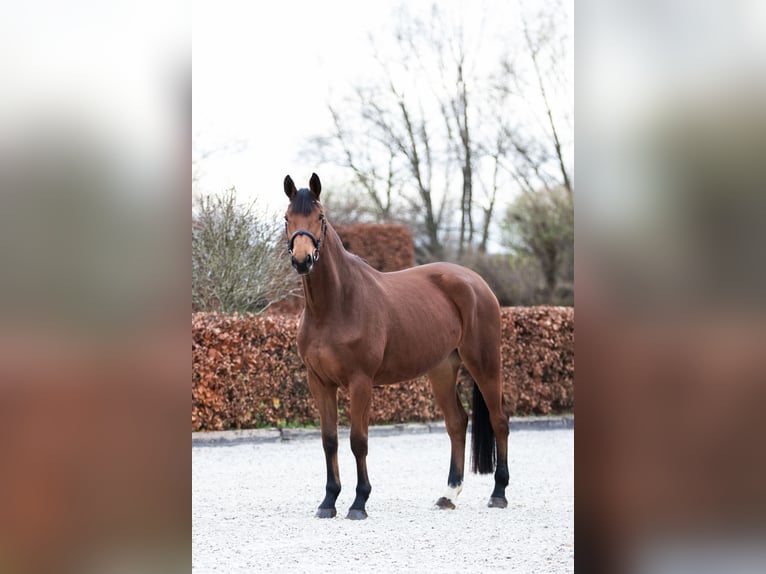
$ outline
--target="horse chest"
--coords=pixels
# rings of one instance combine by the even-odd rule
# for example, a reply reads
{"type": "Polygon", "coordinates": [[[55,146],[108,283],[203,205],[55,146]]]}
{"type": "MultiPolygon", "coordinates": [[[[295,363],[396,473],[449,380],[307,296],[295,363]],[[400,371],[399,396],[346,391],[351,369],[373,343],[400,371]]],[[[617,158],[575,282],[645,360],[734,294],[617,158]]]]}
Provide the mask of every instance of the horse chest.
{"type": "Polygon", "coordinates": [[[375,358],[371,348],[361,343],[363,338],[351,335],[340,337],[329,332],[300,332],[298,338],[298,351],[306,367],[313,371],[320,379],[333,382],[343,386],[353,375],[370,370],[374,370],[375,358]]]}

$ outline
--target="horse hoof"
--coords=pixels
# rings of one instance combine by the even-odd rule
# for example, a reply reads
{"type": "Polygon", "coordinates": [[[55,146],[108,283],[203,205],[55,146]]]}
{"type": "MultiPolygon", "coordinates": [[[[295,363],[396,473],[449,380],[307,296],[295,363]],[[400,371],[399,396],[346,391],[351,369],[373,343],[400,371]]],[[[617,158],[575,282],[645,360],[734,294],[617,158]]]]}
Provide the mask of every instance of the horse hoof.
{"type": "Polygon", "coordinates": [[[456,507],[454,503],[449,499],[445,497],[441,497],[436,501],[436,506],[441,509],[455,509],[456,507]]]}
{"type": "Polygon", "coordinates": [[[349,509],[348,513],[346,518],[352,520],[362,520],[367,518],[368,516],[365,510],[353,509],[349,509]]]}
{"type": "Polygon", "coordinates": [[[337,514],[335,508],[319,508],[315,515],[318,518],[334,518],[337,514]]]}
{"type": "Polygon", "coordinates": [[[488,507],[493,508],[505,508],[508,506],[508,502],[506,498],[502,497],[491,497],[488,503],[488,507]]]}

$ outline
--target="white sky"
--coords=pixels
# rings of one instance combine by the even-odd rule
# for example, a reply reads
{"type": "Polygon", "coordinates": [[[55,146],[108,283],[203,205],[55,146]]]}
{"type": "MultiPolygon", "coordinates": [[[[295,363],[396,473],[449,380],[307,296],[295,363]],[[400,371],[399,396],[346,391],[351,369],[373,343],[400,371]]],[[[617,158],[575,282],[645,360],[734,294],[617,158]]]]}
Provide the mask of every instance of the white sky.
{"type": "MultiPolygon", "coordinates": [[[[244,144],[238,152],[220,152],[205,160],[200,186],[202,192],[216,191],[233,186],[245,197],[254,197],[271,208],[281,210],[285,201],[281,182],[288,172],[300,187],[307,186],[309,175],[318,167],[302,163],[298,154],[309,138],[330,131],[331,121],[326,106],[329,95],[344,91],[374,66],[368,34],[387,31],[391,14],[398,2],[335,0],[316,2],[297,0],[267,3],[240,0],[216,1],[193,0],[193,130],[197,151],[207,151],[239,143],[244,144]]],[[[506,0],[462,2],[458,0],[440,0],[439,8],[456,10],[466,18],[477,18],[486,3],[495,18],[512,18],[517,4],[506,0]]],[[[409,0],[406,4],[409,11],[423,13],[431,8],[433,0],[409,0]]],[[[333,175],[319,171],[326,188],[333,175]]],[[[526,8],[536,3],[527,1],[526,8]]]]}
{"type": "Polygon", "coordinates": [[[122,147],[122,152],[134,159],[166,168],[177,157],[179,124],[185,120],[185,110],[178,111],[178,104],[183,98],[188,75],[191,14],[183,0],[156,2],[149,0],[72,0],[65,2],[46,0],[27,0],[16,3],[5,3],[0,21],[0,139],[11,145],[38,129],[50,134],[64,125],[83,124],[83,132],[90,130],[122,147]]]}

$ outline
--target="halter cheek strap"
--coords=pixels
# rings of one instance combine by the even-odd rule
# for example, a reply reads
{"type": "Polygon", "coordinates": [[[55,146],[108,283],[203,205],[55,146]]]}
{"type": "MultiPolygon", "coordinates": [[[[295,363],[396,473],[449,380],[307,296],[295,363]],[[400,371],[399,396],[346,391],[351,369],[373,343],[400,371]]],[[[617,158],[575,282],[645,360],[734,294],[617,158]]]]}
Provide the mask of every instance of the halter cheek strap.
{"type": "MultiPolygon", "coordinates": [[[[289,237],[287,246],[289,254],[293,256],[294,240],[300,236],[306,236],[310,238],[314,246],[314,251],[312,255],[315,262],[319,259],[321,245],[326,233],[326,221],[324,215],[320,215],[321,226],[320,237],[318,238],[312,233],[306,229],[301,229],[297,230],[289,237]]],[[[286,221],[285,226],[287,233],[287,223],[286,221]]]]}

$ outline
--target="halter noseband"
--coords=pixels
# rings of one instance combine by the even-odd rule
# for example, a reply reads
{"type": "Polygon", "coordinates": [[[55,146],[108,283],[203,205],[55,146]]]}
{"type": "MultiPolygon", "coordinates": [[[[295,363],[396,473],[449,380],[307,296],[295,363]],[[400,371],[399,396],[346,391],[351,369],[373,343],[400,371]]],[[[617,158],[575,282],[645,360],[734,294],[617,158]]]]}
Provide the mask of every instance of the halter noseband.
{"type": "MultiPolygon", "coordinates": [[[[297,230],[289,237],[287,245],[289,254],[293,256],[294,241],[297,237],[302,235],[310,238],[314,246],[314,250],[312,256],[315,262],[319,259],[321,245],[326,233],[326,222],[324,214],[320,214],[319,218],[321,222],[321,226],[320,237],[317,239],[315,235],[306,229],[301,229],[297,230]]],[[[285,222],[285,230],[287,234],[287,222],[285,222]]]]}

